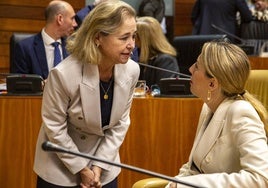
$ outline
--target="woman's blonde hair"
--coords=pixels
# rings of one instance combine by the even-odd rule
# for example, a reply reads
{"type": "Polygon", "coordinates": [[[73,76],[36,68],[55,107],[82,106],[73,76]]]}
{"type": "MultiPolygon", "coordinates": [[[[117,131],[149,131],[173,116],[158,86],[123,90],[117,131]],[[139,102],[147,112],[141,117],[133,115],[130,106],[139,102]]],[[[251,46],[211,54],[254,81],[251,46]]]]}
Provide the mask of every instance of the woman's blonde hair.
{"type": "Polygon", "coordinates": [[[136,13],[134,9],[128,4],[122,1],[114,0],[110,0],[101,3],[97,6],[87,15],[82,24],[80,28],[68,38],[66,47],[69,53],[76,57],[80,61],[84,63],[98,64],[100,62],[102,55],[94,41],[99,34],[104,35],[108,35],[116,32],[126,18],[132,17],[136,18],[136,13]]]}
{"type": "Polygon", "coordinates": [[[248,57],[243,50],[239,47],[233,44],[227,42],[221,41],[212,41],[204,44],[202,51],[200,55],[200,59],[204,64],[207,76],[214,77],[218,80],[221,85],[223,94],[228,97],[235,99],[242,99],[246,100],[251,103],[259,115],[265,126],[266,134],[268,136],[268,118],[267,111],[262,103],[256,98],[251,94],[245,90],[245,86],[249,76],[251,68],[250,63],[248,57]]]}
{"type": "Polygon", "coordinates": [[[159,54],[159,53],[163,53],[168,54],[172,56],[176,56],[176,50],[168,41],[166,37],[163,32],[160,24],[155,18],[147,16],[143,16],[145,17],[138,17],[137,20],[137,36],[140,42],[140,54],[139,58],[140,62],[145,63],[147,63],[150,58],[159,54]]]}

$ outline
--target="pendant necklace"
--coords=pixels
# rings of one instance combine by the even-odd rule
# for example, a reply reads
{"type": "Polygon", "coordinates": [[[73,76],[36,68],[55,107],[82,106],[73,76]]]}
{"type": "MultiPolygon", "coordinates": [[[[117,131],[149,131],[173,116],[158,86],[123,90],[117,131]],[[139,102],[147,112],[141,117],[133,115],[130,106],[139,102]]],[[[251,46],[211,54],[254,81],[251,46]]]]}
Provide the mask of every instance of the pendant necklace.
{"type": "Polygon", "coordinates": [[[104,93],[104,97],[103,95],[104,100],[108,100],[109,96],[108,97],[108,92],[112,84],[113,80],[112,78],[109,83],[109,85],[106,91],[105,90],[100,80],[100,85],[104,93]]]}

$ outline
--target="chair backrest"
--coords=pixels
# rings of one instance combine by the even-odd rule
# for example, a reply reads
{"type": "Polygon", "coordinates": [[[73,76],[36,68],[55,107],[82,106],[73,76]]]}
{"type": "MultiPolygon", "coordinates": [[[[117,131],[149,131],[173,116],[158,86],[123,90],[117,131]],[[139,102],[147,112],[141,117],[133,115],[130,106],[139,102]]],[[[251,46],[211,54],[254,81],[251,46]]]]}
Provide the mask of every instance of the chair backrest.
{"type": "Polygon", "coordinates": [[[157,178],[145,178],[147,179],[143,179],[138,181],[133,184],[132,188],[165,188],[169,182],[169,181],[163,179],[157,178]]]}
{"type": "Polygon", "coordinates": [[[173,45],[177,51],[177,57],[178,65],[180,69],[180,72],[185,74],[189,74],[188,68],[196,61],[196,60],[201,51],[202,47],[205,42],[227,38],[226,35],[187,35],[183,36],[178,36],[174,37],[173,41],[173,45]]]}
{"type": "Polygon", "coordinates": [[[268,92],[267,94],[268,88],[268,70],[251,70],[251,72],[248,80],[245,86],[245,89],[249,91],[249,92],[257,97],[263,104],[266,108],[268,111],[268,92]]]}
{"type": "Polygon", "coordinates": [[[15,47],[18,42],[31,36],[35,34],[31,33],[13,33],[10,39],[10,73],[14,73],[14,58],[16,53],[15,51],[15,47]]]}
{"type": "Polygon", "coordinates": [[[240,32],[241,38],[246,39],[263,40],[267,40],[268,38],[268,22],[254,21],[252,21],[248,23],[242,23],[241,25],[240,32]]]}

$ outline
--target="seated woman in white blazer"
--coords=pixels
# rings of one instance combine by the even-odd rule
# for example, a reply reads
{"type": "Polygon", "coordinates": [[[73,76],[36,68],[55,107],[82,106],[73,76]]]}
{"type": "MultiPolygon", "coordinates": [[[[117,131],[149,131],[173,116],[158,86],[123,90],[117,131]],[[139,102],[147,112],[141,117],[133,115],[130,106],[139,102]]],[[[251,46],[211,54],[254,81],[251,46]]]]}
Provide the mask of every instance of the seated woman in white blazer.
{"type": "MultiPolygon", "coordinates": [[[[227,42],[219,41],[213,41],[204,44],[202,51],[195,64],[190,67],[191,77],[191,92],[202,99],[204,103],[200,116],[197,131],[192,150],[190,154],[189,161],[180,168],[179,174],[175,177],[182,181],[208,188],[223,188],[268,187],[268,159],[267,134],[267,112],[263,105],[248,92],[244,88],[250,73],[250,63],[246,54],[238,47],[227,42]]],[[[184,186],[180,184],[170,183],[167,187],[171,188],[184,186]]]]}

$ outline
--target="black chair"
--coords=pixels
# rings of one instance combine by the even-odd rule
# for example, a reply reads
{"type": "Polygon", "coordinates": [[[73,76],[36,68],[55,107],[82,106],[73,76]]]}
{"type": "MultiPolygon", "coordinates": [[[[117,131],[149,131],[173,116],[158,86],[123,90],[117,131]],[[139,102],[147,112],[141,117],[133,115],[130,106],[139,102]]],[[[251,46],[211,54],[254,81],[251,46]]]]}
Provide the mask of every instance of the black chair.
{"type": "Polygon", "coordinates": [[[256,21],[252,21],[248,23],[242,23],[241,26],[240,30],[241,34],[241,38],[246,39],[263,40],[267,40],[268,38],[268,22],[256,21]]]}
{"type": "Polygon", "coordinates": [[[240,36],[244,41],[245,44],[249,46],[250,45],[254,47],[254,52],[251,54],[248,55],[261,55],[261,52],[263,44],[268,40],[268,22],[259,21],[255,20],[257,21],[252,21],[248,23],[242,23],[240,27],[240,36]]]}
{"type": "Polygon", "coordinates": [[[14,69],[14,58],[16,53],[15,51],[15,47],[18,42],[35,34],[31,33],[13,33],[10,39],[10,73],[14,73],[15,72],[14,69]]]}
{"type": "Polygon", "coordinates": [[[191,65],[196,62],[196,60],[201,51],[202,47],[205,42],[214,40],[225,39],[227,38],[226,35],[186,35],[184,36],[178,36],[174,37],[173,41],[173,45],[177,51],[177,59],[179,67],[181,73],[188,74],[189,74],[189,70],[188,70],[191,65]]]}

